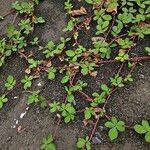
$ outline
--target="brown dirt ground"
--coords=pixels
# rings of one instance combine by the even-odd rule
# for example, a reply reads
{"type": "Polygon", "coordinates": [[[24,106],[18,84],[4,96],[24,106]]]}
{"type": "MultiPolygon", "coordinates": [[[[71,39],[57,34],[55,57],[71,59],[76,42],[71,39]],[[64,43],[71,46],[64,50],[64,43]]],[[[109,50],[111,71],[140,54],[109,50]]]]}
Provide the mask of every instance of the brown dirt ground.
{"type": "MultiPolygon", "coordinates": [[[[29,111],[26,102],[27,94],[23,92],[23,88],[18,88],[9,95],[9,101],[1,111],[0,109],[0,150],[39,150],[42,139],[49,133],[55,129],[58,120],[46,110],[39,108],[39,106],[29,106],[29,111]],[[26,112],[25,116],[20,120],[20,115],[25,112],[26,112]],[[17,131],[19,126],[21,126],[21,132],[17,131]],[[18,124],[13,128],[16,122],[18,119],[18,124]]],[[[107,109],[110,115],[114,115],[132,125],[137,122],[139,122],[143,119],[150,119],[150,62],[142,62],[142,65],[137,67],[134,74],[135,80],[134,82],[121,89],[114,94],[111,99],[107,109]]],[[[61,29],[66,25],[67,21],[63,7],[64,0],[45,0],[36,8],[36,13],[44,17],[47,22],[43,25],[39,26],[35,28],[35,31],[32,36],[37,36],[42,40],[41,44],[43,44],[50,40],[56,41],[57,42],[61,36],[65,36],[61,29]]],[[[137,135],[132,131],[128,131],[123,134],[120,134],[118,139],[113,142],[109,141],[106,135],[106,130],[103,126],[103,119],[100,123],[96,133],[100,137],[101,143],[97,145],[93,145],[92,150],[150,150],[150,144],[145,143],[142,137],[137,135]]],[[[69,125],[62,123],[59,128],[55,142],[58,150],[75,150],[77,137],[84,135],[84,133],[90,133],[90,128],[84,127],[81,121],[83,116],[79,116],[74,122],[69,125]]],[[[43,93],[42,93],[49,101],[58,100],[63,100],[65,97],[65,92],[63,87],[60,83],[61,75],[57,75],[57,79],[53,82],[47,81],[44,74],[42,77],[34,82],[33,89],[42,89],[43,93]],[[39,82],[41,83],[41,87],[37,87],[39,82]]],[[[14,55],[7,60],[3,68],[0,69],[0,95],[5,91],[3,85],[8,74],[13,74],[19,83],[24,74],[24,70],[27,64],[18,55],[14,55]]],[[[98,90],[99,83],[103,81],[107,81],[109,76],[114,74],[119,67],[115,64],[108,65],[98,68],[98,75],[94,80],[89,77],[84,77],[84,80],[90,84],[86,90],[90,93],[93,91],[98,90]]],[[[14,14],[10,14],[3,22],[0,22],[0,37],[4,37],[6,25],[13,21],[14,14]]],[[[0,15],[3,15],[10,10],[10,5],[13,0],[0,0],[0,15]]],[[[142,53],[144,46],[150,46],[150,36],[139,42],[138,46],[135,50],[134,55],[137,53],[142,53]]],[[[36,47],[29,47],[29,50],[33,50],[36,58],[43,58],[43,55],[36,51],[36,47]]],[[[77,105],[81,106],[85,103],[81,101],[81,97],[77,95],[77,105]]]]}

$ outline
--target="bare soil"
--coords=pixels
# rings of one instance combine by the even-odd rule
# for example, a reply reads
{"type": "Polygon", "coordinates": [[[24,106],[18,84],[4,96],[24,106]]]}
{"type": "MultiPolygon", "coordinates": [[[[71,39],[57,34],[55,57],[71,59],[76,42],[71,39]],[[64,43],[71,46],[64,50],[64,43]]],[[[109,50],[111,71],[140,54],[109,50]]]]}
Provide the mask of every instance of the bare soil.
{"type": "MultiPolygon", "coordinates": [[[[57,118],[50,113],[48,109],[44,110],[37,106],[28,106],[26,103],[28,94],[24,92],[22,88],[18,87],[8,95],[9,97],[9,101],[1,111],[0,109],[0,150],[39,150],[43,138],[49,133],[54,131],[57,123],[57,118]],[[24,114],[23,118],[20,116],[24,114]]],[[[150,120],[150,62],[142,62],[135,70],[134,76],[136,80],[132,83],[114,93],[109,102],[107,109],[108,113],[121,119],[131,125],[144,119],[150,120]]],[[[36,14],[43,16],[47,22],[43,25],[37,26],[33,34],[31,37],[38,36],[41,40],[41,45],[43,45],[50,40],[57,42],[61,36],[65,36],[61,29],[67,24],[67,19],[63,7],[64,0],[44,0],[38,7],[36,10],[36,14]]],[[[139,136],[132,131],[128,131],[123,134],[120,134],[118,139],[113,142],[108,141],[107,132],[103,124],[104,120],[101,120],[98,129],[97,127],[96,135],[99,139],[99,145],[92,144],[92,150],[150,150],[150,144],[144,142],[143,137],[139,136]]],[[[90,134],[91,128],[89,127],[84,127],[82,122],[83,116],[78,116],[74,122],[67,125],[61,122],[57,133],[55,142],[58,150],[75,150],[77,137],[84,135],[86,133],[90,134]]],[[[43,73],[40,79],[36,80],[32,88],[34,89],[42,89],[42,95],[46,97],[49,102],[56,100],[64,100],[65,96],[65,92],[63,87],[60,82],[62,76],[58,74],[55,81],[48,81],[43,73]],[[37,85],[41,82],[41,86],[37,85]]],[[[13,75],[17,81],[19,83],[24,75],[24,71],[27,66],[26,62],[16,54],[7,60],[4,66],[0,70],[0,94],[2,94],[5,90],[3,85],[8,74],[13,75]]],[[[109,77],[117,72],[119,65],[113,64],[108,64],[110,65],[101,66],[97,69],[98,75],[96,78],[84,77],[83,80],[90,84],[85,91],[90,93],[99,89],[99,83],[103,81],[107,82],[109,77]]],[[[133,55],[142,54],[143,48],[145,46],[150,46],[150,37],[147,37],[140,41],[133,55]]],[[[0,15],[6,14],[10,9],[10,5],[13,0],[0,0],[0,15]]],[[[15,14],[11,14],[2,22],[0,22],[0,37],[5,36],[5,29],[8,23],[12,22],[13,18],[15,14]]],[[[30,47],[26,49],[34,52],[36,58],[44,58],[41,52],[37,51],[36,47],[30,47]]],[[[85,105],[84,99],[78,95],[76,95],[78,107],[82,109],[82,106],[85,105]]],[[[84,43],[88,42],[88,38],[84,43]]],[[[78,78],[82,78],[80,75],[78,78]]]]}

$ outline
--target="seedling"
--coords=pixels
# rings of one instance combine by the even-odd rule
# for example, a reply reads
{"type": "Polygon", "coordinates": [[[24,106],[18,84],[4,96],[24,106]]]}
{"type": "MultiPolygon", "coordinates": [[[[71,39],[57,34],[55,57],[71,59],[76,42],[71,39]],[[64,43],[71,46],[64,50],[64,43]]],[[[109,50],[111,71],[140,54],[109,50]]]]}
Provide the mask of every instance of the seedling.
{"type": "Polygon", "coordinates": [[[100,52],[100,57],[109,59],[110,57],[111,52],[109,46],[110,45],[106,42],[101,40],[94,43],[94,49],[93,47],[92,52],[95,54],[99,54],[100,52]]]}
{"type": "Polygon", "coordinates": [[[38,45],[39,41],[38,37],[35,37],[32,42],[29,42],[33,45],[38,45]]]}
{"type": "Polygon", "coordinates": [[[34,23],[36,24],[40,23],[39,24],[45,23],[45,21],[43,17],[35,17],[34,19],[34,23]]]}
{"type": "Polygon", "coordinates": [[[70,123],[69,122],[74,120],[75,114],[75,108],[73,106],[72,107],[70,103],[66,103],[68,104],[62,104],[60,109],[61,113],[61,114],[64,118],[64,122],[66,123],[70,123]]]}
{"type": "Polygon", "coordinates": [[[18,24],[20,28],[23,32],[23,33],[28,34],[33,31],[33,27],[31,26],[30,21],[31,20],[27,19],[25,20],[21,20],[19,24],[18,24]]]}
{"type": "Polygon", "coordinates": [[[44,53],[46,58],[53,57],[56,55],[61,54],[61,53],[63,50],[66,44],[70,39],[71,38],[68,38],[64,39],[66,38],[61,38],[60,41],[61,43],[56,46],[52,41],[48,42],[48,43],[45,47],[43,53],[43,55],[44,53]]]}
{"type": "Polygon", "coordinates": [[[87,61],[86,61],[80,65],[81,67],[81,73],[84,75],[86,75],[90,72],[94,70],[94,67],[96,67],[96,64],[94,63],[90,63],[87,61]]]}
{"type": "Polygon", "coordinates": [[[66,54],[73,62],[77,62],[77,59],[81,57],[84,51],[85,53],[86,49],[81,45],[77,45],[79,46],[74,50],[68,50],[67,49],[66,54]]]}
{"type": "Polygon", "coordinates": [[[125,83],[126,82],[128,81],[133,82],[133,78],[131,74],[128,74],[124,79],[125,83]]]}
{"type": "Polygon", "coordinates": [[[69,21],[67,25],[63,30],[65,32],[69,32],[73,31],[73,30],[77,23],[79,23],[79,20],[75,18],[73,18],[73,19],[69,21]]]}
{"type": "Polygon", "coordinates": [[[41,146],[41,150],[56,150],[56,147],[53,143],[53,138],[51,134],[50,134],[45,138],[43,138],[42,145],[41,146]]]}
{"type": "Polygon", "coordinates": [[[64,10],[65,9],[69,15],[70,13],[71,15],[71,10],[73,7],[72,2],[71,4],[71,0],[66,0],[64,4],[65,4],[64,10]]]}
{"type": "Polygon", "coordinates": [[[73,88],[69,88],[65,87],[65,89],[67,92],[66,100],[71,103],[72,102],[73,102],[75,98],[74,97],[73,92],[74,92],[73,88]]]}
{"type": "Polygon", "coordinates": [[[122,49],[120,50],[118,55],[115,59],[122,62],[127,61],[129,58],[129,54],[128,54],[122,49]]]}
{"type": "Polygon", "coordinates": [[[146,47],[145,50],[148,54],[149,56],[150,54],[150,47],[146,47]]]}
{"type": "Polygon", "coordinates": [[[40,96],[39,95],[40,91],[36,91],[32,92],[32,93],[28,98],[28,103],[29,105],[35,103],[39,102],[40,100],[40,96]]]}
{"type": "Polygon", "coordinates": [[[87,136],[84,138],[78,138],[77,145],[77,146],[79,149],[83,149],[86,148],[86,150],[91,150],[91,144],[89,140],[89,137],[87,136]]]}
{"type": "Polygon", "coordinates": [[[13,8],[21,14],[25,13],[29,14],[33,12],[34,11],[34,7],[33,3],[28,2],[24,2],[20,3],[17,1],[13,3],[12,4],[12,8],[13,8]]]}
{"type": "Polygon", "coordinates": [[[33,76],[27,76],[25,75],[24,79],[23,79],[20,81],[24,84],[24,88],[25,90],[31,87],[33,78],[33,76]]]}
{"type": "Polygon", "coordinates": [[[3,96],[0,96],[0,110],[8,100],[5,95],[1,95],[3,96]]]}
{"type": "Polygon", "coordinates": [[[35,68],[43,62],[39,60],[34,60],[33,58],[29,58],[28,60],[29,66],[30,69],[35,68]]]}
{"type": "Polygon", "coordinates": [[[123,82],[123,78],[117,74],[117,76],[116,74],[114,78],[111,77],[110,79],[111,81],[111,85],[117,87],[123,87],[124,86],[123,82]]]}
{"type": "Polygon", "coordinates": [[[142,123],[143,124],[137,124],[134,126],[134,130],[139,134],[144,134],[145,136],[145,140],[146,142],[150,142],[150,126],[147,120],[143,120],[142,123]]]}
{"type": "Polygon", "coordinates": [[[110,129],[108,133],[110,140],[114,140],[115,139],[118,137],[118,133],[121,132],[125,131],[125,123],[122,121],[116,119],[116,117],[112,117],[111,120],[106,122],[105,125],[107,128],[111,128],[110,129]]]}
{"type": "Polygon", "coordinates": [[[99,105],[100,104],[104,103],[105,101],[105,93],[102,93],[100,94],[96,92],[95,91],[92,95],[94,98],[94,100],[91,104],[92,107],[95,107],[99,105]]]}
{"type": "Polygon", "coordinates": [[[120,45],[122,49],[131,48],[131,47],[133,44],[133,42],[128,39],[130,38],[125,38],[124,40],[122,39],[118,39],[117,41],[119,45],[120,45]]]}
{"type": "Polygon", "coordinates": [[[94,110],[91,106],[91,108],[86,108],[86,110],[84,112],[84,118],[86,119],[90,119],[91,117],[96,115],[94,110]]]}
{"type": "Polygon", "coordinates": [[[133,14],[131,13],[133,12],[128,12],[130,11],[126,8],[121,9],[123,10],[123,11],[122,15],[121,12],[118,16],[118,19],[124,23],[124,24],[128,24],[133,22],[134,18],[133,14]]]}
{"type": "Polygon", "coordinates": [[[57,111],[60,111],[61,106],[60,108],[60,103],[55,101],[49,105],[50,107],[50,112],[53,113],[57,111]]]}
{"type": "Polygon", "coordinates": [[[8,91],[9,90],[13,89],[14,85],[15,87],[16,81],[13,76],[9,75],[6,80],[5,87],[6,87],[8,91]]]}
{"type": "Polygon", "coordinates": [[[53,67],[50,67],[48,70],[48,79],[53,80],[55,79],[55,75],[57,70],[53,67]]]}
{"type": "Polygon", "coordinates": [[[117,20],[117,23],[119,23],[115,26],[113,26],[112,31],[113,32],[111,32],[113,36],[116,36],[117,35],[122,31],[123,27],[123,23],[121,21],[117,20]]]}
{"type": "Polygon", "coordinates": [[[105,21],[101,19],[97,19],[99,20],[97,21],[98,25],[96,27],[97,30],[96,35],[99,35],[105,32],[106,31],[107,31],[109,25],[109,21],[107,20],[105,21]]]}

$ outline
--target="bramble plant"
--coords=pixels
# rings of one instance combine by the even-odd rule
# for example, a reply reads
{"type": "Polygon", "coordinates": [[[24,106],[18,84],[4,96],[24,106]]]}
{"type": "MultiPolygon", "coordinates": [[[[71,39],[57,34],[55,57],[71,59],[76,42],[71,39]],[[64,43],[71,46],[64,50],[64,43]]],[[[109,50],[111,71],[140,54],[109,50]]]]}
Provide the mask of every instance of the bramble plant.
{"type": "Polygon", "coordinates": [[[142,123],[141,124],[137,124],[134,126],[134,130],[139,134],[144,134],[145,136],[145,140],[146,142],[150,142],[150,126],[147,120],[142,120],[142,123]]]}
{"type": "Polygon", "coordinates": [[[53,138],[51,134],[50,133],[47,137],[43,138],[41,146],[41,150],[56,150],[56,147],[53,142],[53,138]]]}
{"type": "Polygon", "coordinates": [[[110,140],[114,140],[115,139],[118,137],[118,133],[121,132],[125,131],[125,123],[122,121],[116,119],[116,117],[112,117],[111,120],[106,122],[105,125],[107,128],[111,128],[110,129],[108,133],[110,140]]]}

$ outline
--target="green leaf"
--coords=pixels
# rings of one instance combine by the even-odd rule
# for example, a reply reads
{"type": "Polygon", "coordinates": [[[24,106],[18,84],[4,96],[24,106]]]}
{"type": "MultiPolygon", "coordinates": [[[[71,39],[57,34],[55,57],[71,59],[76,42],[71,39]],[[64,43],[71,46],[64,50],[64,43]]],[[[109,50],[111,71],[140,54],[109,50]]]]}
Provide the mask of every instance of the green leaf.
{"type": "Polygon", "coordinates": [[[148,131],[150,131],[150,126],[147,120],[142,120],[142,126],[148,131]]]}
{"type": "Polygon", "coordinates": [[[85,145],[85,141],[86,143],[85,139],[81,138],[78,138],[77,147],[79,148],[83,148],[85,145]]]}
{"type": "Polygon", "coordinates": [[[75,56],[75,52],[72,50],[67,50],[66,53],[67,56],[71,57],[75,56]]]}
{"type": "Polygon", "coordinates": [[[4,17],[0,16],[0,21],[5,19],[4,18],[4,17]]]}
{"type": "Polygon", "coordinates": [[[89,4],[93,4],[93,0],[84,0],[89,4]]]}
{"type": "Polygon", "coordinates": [[[64,120],[66,122],[64,123],[69,123],[71,119],[69,115],[67,116],[66,116],[64,120]]]}
{"type": "Polygon", "coordinates": [[[61,81],[62,84],[67,83],[69,81],[70,77],[68,76],[64,76],[61,81]]]}
{"type": "Polygon", "coordinates": [[[85,119],[90,119],[91,117],[91,112],[87,109],[86,111],[85,109],[84,115],[85,119]]]}
{"type": "Polygon", "coordinates": [[[116,126],[117,130],[119,130],[121,132],[125,131],[125,127],[122,125],[118,125],[116,126]]]}
{"type": "Polygon", "coordinates": [[[67,101],[71,103],[72,102],[74,101],[74,95],[73,94],[69,94],[69,96],[68,94],[66,98],[67,100],[67,101]]]}
{"type": "Polygon", "coordinates": [[[113,140],[117,138],[118,136],[118,132],[116,128],[111,128],[113,129],[110,129],[108,134],[111,141],[112,140],[113,140]]]}
{"type": "Polygon", "coordinates": [[[112,123],[116,125],[118,122],[116,118],[117,117],[111,117],[111,119],[112,123]]]}
{"type": "Polygon", "coordinates": [[[49,72],[48,75],[48,79],[52,80],[55,79],[55,74],[53,72],[49,72]]]}
{"type": "Polygon", "coordinates": [[[105,123],[105,126],[108,128],[113,128],[114,126],[114,124],[112,122],[108,121],[105,123]]]}
{"type": "Polygon", "coordinates": [[[135,125],[134,128],[135,131],[140,134],[143,134],[147,132],[145,128],[141,125],[135,125]]]}
{"type": "Polygon", "coordinates": [[[150,131],[145,134],[145,138],[146,142],[150,142],[150,131]]]}
{"type": "Polygon", "coordinates": [[[108,21],[112,19],[111,15],[104,15],[103,18],[104,20],[108,21]]]}
{"type": "Polygon", "coordinates": [[[42,17],[38,17],[37,20],[38,23],[44,23],[45,21],[42,17]]]}
{"type": "Polygon", "coordinates": [[[0,102],[0,108],[4,107],[3,106],[3,102],[1,100],[0,102]]]}
{"type": "Polygon", "coordinates": [[[54,144],[50,143],[47,147],[46,150],[56,150],[56,148],[54,144]]]}
{"type": "Polygon", "coordinates": [[[87,75],[89,71],[88,68],[83,68],[82,67],[81,72],[83,75],[87,75]]]}

